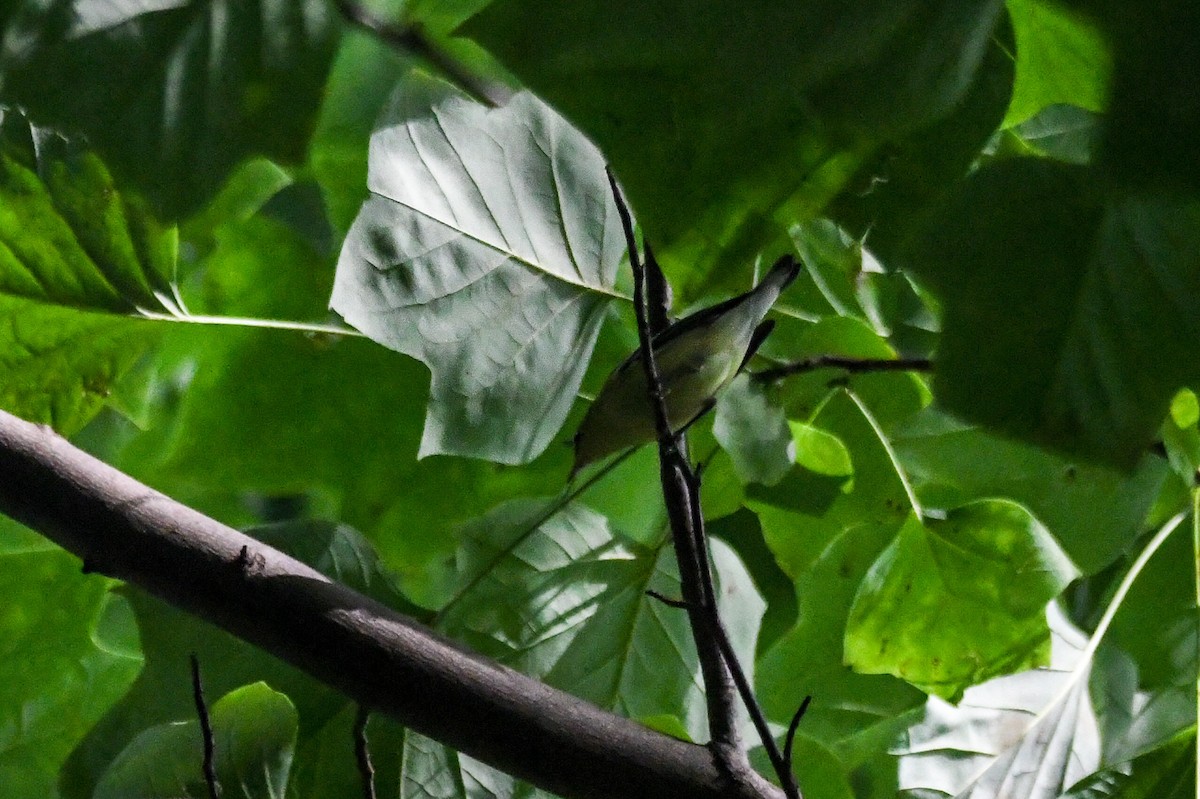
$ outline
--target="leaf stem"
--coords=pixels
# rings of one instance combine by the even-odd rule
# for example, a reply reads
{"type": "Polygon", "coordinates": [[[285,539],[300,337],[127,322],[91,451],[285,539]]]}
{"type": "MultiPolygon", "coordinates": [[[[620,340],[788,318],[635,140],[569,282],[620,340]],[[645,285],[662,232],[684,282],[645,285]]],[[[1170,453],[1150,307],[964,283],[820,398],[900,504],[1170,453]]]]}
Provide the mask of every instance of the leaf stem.
{"type": "Polygon", "coordinates": [[[1097,625],[1083,653],[1081,662],[1087,662],[1094,656],[1112,621],[1132,586],[1150,559],[1189,513],[1186,509],[1170,519],[1154,536],[1135,560],[1119,585],[1097,625]]]}
{"type": "Polygon", "coordinates": [[[632,455],[637,449],[631,448],[616,457],[599,471],[578,487],[572,490],[569,485],[555,498],[551,500],[547,509],[533,521],[515,538],[473,575],[470,580],[451,597],[438,611],[430,622],[435,628],[445,617],[449,610],[456,605],[505,558],[546,522],[589,489],[632,455]]]}
{"type": "Polygon", "coordinates": [[[196,315],[186,313],[176,314],[163,313],[140,309],[137,316],[148,320],[205,325],[228,326],[284,330],[352,337],[366,337],[364,333],[345,325],[299,322],[291,320],[283,320],[248,317],[196,315]]]}
{"type": "Polygon", "coordinates": [[[906,473],[902,464],[889,439],[876,419],[864,401],[852,390],[845,388],[846,393],[859,409],[883,447],[902,485],[913,510],[919,519],[924,519],[924,513],[911,482],[906,473]]]}

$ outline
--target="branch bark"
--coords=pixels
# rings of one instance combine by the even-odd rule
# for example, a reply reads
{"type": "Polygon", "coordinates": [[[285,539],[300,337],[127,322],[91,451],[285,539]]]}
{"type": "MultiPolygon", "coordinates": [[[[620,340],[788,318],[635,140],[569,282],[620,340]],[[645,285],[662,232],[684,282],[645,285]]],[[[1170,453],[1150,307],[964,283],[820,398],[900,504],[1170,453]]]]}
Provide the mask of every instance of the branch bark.
{"type": "Polygon", "coordinates": [[[686,796],[695,799],[780,799],[780,792],[756,774],[726,775],[707,748],[669,738],[479,656],[366,597],[333,582],[315,570],[153,490],[78,449],[49,429],[0,412],[0,511],[33,528],[83,559],[85,568],[120,578],[223,628],[338,689],[356,701],[482,761],[560,795],[585,799],[626,799],[686,796]]]}

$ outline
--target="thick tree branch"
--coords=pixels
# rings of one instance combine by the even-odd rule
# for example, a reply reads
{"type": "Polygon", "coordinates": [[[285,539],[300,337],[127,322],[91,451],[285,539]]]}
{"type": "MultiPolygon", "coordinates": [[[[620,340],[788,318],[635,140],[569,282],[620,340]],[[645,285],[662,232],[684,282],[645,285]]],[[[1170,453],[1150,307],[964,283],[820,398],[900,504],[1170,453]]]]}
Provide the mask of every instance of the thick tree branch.
{"type": "Polygon", "coordinates": [[[0,511],[29,526],[81,557],[90,569],[120,578],[219,626],[344,692],[347,696],[418,731],[507,772],[562,796],[592,799],[626,799],[686,796],[692,799],[779,799],[779,792],[754,773],[727,776],[708,749],[664,736],[476,655],[378,603],[333,582],[315,570],[153,490],[72,446],[51,430],[0,412],[0,511]]]}

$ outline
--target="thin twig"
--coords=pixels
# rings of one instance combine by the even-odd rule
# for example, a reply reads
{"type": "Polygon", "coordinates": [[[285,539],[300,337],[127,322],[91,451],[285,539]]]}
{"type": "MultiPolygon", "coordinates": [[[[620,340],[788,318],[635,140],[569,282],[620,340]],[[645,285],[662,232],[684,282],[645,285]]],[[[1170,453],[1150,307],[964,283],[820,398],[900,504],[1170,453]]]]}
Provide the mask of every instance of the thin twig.
{"type": "Polygon", "coordinates": [[[704,679],[710,732],[716,753],[732,771],[739,767],[736,758],[745,756],[741,749],[737,721],[735,687],[721,653],[719,643],[714,640],[708,615],[711,596],[705,593],[703,573],[707,567],[702,550],[697,548],[691,497],[695,481],[689,465],[683,454],[684,438],[671,430],[659,371],[653,345],[647,296],[647,277],[640,261],[631,216],[613,174],[608,170],[608,177],[626,240],[629,258],[634,274],[634,305],[649,400],[654,417],[659,447],[660,476],[680,574],[681,586],[704,679]]]}
{"type": "MultiPolygon", "coordinates": [[[[795,781],[792,769],[791,750],[796,728],[811,699],[807,697],[793,718],[787,734],[785,750],[781,753],[772,735],[764,713],[759,704],[747,677],[739,662],[731,642],[718,614],[714,613],[707,616],[722,651],[722,655],[731,671],[737,688],[783,787],[785,794],[790,799],[802,799],[802,795],[795,781]]],[[[690,609],[688,602],[669,598],[654,590],[646,590],[647,595],[673,608],[690,609]]]]}
{"type": "Polygon", "coordinates": [[[793,762],[793,749],[795,736],[800,722],[806,713],[812,700],[812,696],[809,695],[804,698],[796,712],[793,716],[789,725],[785,739],[785,744],[783,754],[784,761],[790,772],[793,762]]]}
{"type": "Polygon", "coordinates": [[[191,653],[190,657],[193,693],[194,702],[202,734],[203,748],[203,757],[202,770],[204,779],[210,799],[220,799],[220,787],[217,781],[215,770],[215,747],[213,731],[204,694],[198,657],[195,653],[191,653]]]}
{"type": "Polygon", "coordinates": [[[376,793],[374,779],[374,768],[371,760],[367,732],[367,726],[370,715],[369,707],[359,704],[353,731],[354,735],[356,762],[361,777],[363,794],[364,799],[376,799],[376,793]]]}
{"type": "Polygon", "coordinates": [[[423,59],[441,72],[455,84],[486,105],[496,107],[504,105],[513,93],[508,87],[476,75],[430,40],[418,23],[401,24],[389,21],[377,16],[353,0],[334,0],[334,4],[347,22],[372,34],[387,44],[423,59]]]}
{"type": "Polygon", "coordinates": [[[672,294],[670,286],[657,262],[649,242],[643,242],[644,261],[647,280],[647,296],[650,331],[655,337],[670,325],[670,310],[672,303],[672,294]]]}
{"type": "Polygon", "coordinates": [[[688,609],[689,605],[686,601],[678,599],[673,599],[664,595],[657,591],[649,589],[645,591],[646,595],[670,607],[678,609],[688,609]]]}
{"type": "Polygon", "coordinates": [[[790,799],[803,799],[789,761],[780,751],[772,735],[764,713],[754,694],[753,688],[741,666],[727,632],[718,615],[714,613],[710,617],[710,622],[713,626],[713,631],[732,676],[762,743],[775,770],[785,794],[790,799]]]}
{"type": "Polygon", "coordinates": [[[836,368],[852,373],[861,373],[891,371],[931,372],[933,368],[933,362],[926,358],[873,359],[828,355],[822,355],[808,358],[781,366],[753,373],[753,379],[763,382],[772,382],[793,375],[825,368],[836,368]]]}

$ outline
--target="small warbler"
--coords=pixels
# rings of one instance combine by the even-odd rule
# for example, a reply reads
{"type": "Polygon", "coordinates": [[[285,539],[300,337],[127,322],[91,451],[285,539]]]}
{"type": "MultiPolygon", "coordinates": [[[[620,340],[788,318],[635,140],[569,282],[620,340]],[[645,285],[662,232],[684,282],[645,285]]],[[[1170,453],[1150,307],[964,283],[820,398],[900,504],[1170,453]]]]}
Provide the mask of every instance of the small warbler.
{"type": "MultiPolygon", "coordinates": [[[[729,300],[701,310],[670,325],[652,340],[670,427],[677,432],[712,407],[717,394],[730,383],[768,335],[774,323],[762,321],[782,291],[795,279],[801,267],[793,257],[784,255],[754,289],[729,300]]],[[[585,416],[574,438],[574,461],[571,478],[587,465],[616,452],[657,439],[656,427],[640,348],[623,361],[607,379],[585,416]]]]}

